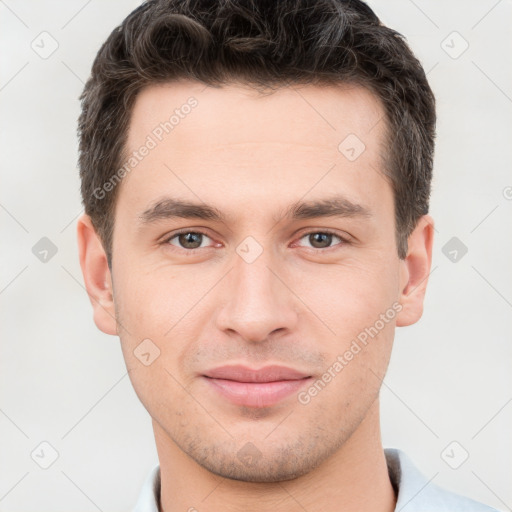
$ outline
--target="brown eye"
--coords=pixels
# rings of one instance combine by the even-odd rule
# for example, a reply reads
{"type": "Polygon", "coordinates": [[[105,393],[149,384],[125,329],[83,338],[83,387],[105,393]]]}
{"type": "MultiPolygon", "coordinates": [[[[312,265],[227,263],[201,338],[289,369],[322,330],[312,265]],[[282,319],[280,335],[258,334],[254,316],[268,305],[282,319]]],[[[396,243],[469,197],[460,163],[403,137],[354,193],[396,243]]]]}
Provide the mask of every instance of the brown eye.
{"type": "Polygon", "coordinates": [[[320,231],[307,233],[301,237],[301,240],[307,240],[307,245],[303,245],[303,247],[307,247],[315,249],[325,249],[333,247],[335,245],[342,245],[345,240],[341,237],[333,233],[320,231]],[[333,239],[339,241],[333,245],[333,239]]]}
{"type": "Polygon", "coordinates": [[[314,233],[309,235],[309,241],[314,248],[322,248],[329,247],[332,241],[332,235],[328,233],[314,233]]]}
{"type": "Polygon", "coordinates": [[[206,239],[210,239],[205,234],[198,232],[183,232],[175,235],[168,239],[168,243],[183,249],[189,249],[191,250],[201,248],[203,243],[206,239]],[[177,241],[177,243],[173,243],[173,241],[177,241]]]}

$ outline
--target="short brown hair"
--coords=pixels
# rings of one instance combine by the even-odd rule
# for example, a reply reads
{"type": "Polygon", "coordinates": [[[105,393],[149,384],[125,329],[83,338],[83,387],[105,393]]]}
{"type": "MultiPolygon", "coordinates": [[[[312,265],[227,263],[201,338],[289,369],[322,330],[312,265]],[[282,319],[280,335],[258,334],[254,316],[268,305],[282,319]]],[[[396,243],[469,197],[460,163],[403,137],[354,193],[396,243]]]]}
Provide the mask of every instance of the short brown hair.
{"type": "Polygon", "coordinates": [[[367,88],[380,99],[386,113],[387,134],[384,172],[390,180],[394,193],[397,245],[400,258],[406,258],[408,238],[420,217],[428,212],[433,160],[436,115],[434,97],[422,67],[400,34],[382,25],[372,9],[359,0],[149,0],[134,10],[110,35],[97,54],[90,76],[80,97],[82,109],[78,125],[81,190],[84,207],[101,239],[110,265],[112,256],[112,239],[117,186],[107,193],[97,194],[121,166],[132,109],[137,94],[147,85],[189,78],[215,87],[239,81],[264,90],[295,84],[322,84],[353,83],[367,88]]]}

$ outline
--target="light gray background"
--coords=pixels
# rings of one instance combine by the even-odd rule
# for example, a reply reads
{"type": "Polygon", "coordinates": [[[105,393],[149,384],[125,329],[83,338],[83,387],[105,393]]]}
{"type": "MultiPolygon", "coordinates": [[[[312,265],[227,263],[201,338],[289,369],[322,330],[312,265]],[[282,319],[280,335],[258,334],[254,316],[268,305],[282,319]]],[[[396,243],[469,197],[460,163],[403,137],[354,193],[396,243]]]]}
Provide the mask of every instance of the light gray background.
{"type": "MultiPolygon", "coordinates": [[[[0,0],[0,111],[2,187],[0,193],[2,237],[0,288],[2,339],[0,351],[0,511],[127,511],[134,504],[144,479],[157,460],[149,415],[138,401],[127,376],[118,340],[96,330],[79,268],[75,233],[76,219],[81,212],[77,159],[76,121],[79,114],[79,96],[98,48],[114,27],[139,3],[135,0],[43,1],[0,0]],[[43,440],[51,444],[60,457],[45,471],[30,456],[43,440]],[[31,250],[42,237],[48,237],[57,247],[58,253],[43,264],[31,250]],[[53,43],[42,32],[47,31],[60,45],[49,58],[42,58],[30,45],[47,52],[53,43]]],[[[511,248],[512,219],[511,126],[512,100],[509,29],[512,12],[511,0],[389,1],[370,1],[383,22],[403,33],[424,65],[438,101],[438,138],[431,212],[437,221],[433,268],[424,315],[419,324],[398,330],[393,357],[382,391],[384,445],[405,449],[430,480],[505,511],[512,506],[511,468],[512,458],[511,313],[512,309],[511,248]],[[455,236],[469,249],[454,263],[441,250],[455,236]],[[469,457],[458,469],[450,468],[461,460],[467,450],[469,457]],[[466,40],[470,47],[459,56],[466,40]]]]}

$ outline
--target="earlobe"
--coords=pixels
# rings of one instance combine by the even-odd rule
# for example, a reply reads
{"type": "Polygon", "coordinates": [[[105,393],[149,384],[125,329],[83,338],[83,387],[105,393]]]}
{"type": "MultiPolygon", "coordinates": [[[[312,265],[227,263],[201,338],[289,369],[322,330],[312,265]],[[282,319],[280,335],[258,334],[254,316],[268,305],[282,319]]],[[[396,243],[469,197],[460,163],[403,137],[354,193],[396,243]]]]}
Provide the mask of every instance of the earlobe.
{"type": "Polygon", "coordinates": [[[93,315],[96,326],[105,333],[115,335],[117,334],[111,275],[107,260],[106,254],[100,239],[88,215],[84,214],[78,219],[77,228],[77,234],[79,253],[79,258],[86,289],[93,307],[93,315]]]}
{"type": "Polygon", "coordinates": [[[420,218],[415,228],[409,237],[408,242],[408,250],[406,258],[401,263],[400,302],[403,308],[397,317],[397,326],[407,326],[415,323],[421,318],[423,311],[423,303],[431,267],[433,238],[434,234],[434,224],[433,220],[428,214],[420,218]]]}

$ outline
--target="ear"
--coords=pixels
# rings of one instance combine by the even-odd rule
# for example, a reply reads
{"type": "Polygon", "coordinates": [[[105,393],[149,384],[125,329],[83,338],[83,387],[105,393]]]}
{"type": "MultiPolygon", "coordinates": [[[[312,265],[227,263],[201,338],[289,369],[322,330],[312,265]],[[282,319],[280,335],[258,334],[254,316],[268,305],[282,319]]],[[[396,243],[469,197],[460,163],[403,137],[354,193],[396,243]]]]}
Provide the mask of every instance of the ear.
{"type": "Polygon", "coordinates": [[[117,333],[111,274],[110,270],[108,266],[107,257],[100,239],[94,228],[91,220],[88,215],[84,214],[78,219],[77,228],[77,233],[79,253],[79,258],[86,289],[93,308],[93,316],[96,326],[102,331],[107,334],[116,335],[117,333]]]}
{"type": "Polygon", "coordinates": [[[421,318],[423,311],[423,303],[431,267],[433,238],[434,234],[434,224],[433,220],[428,214],[420,218],[415,228],[409,237],[408,242],[408,251],[405,259],[400,262],[401,266],[400,287],[400,302],[403,308],[398,315],[396,325],[400,327],[414,324],[421,318]]]}

